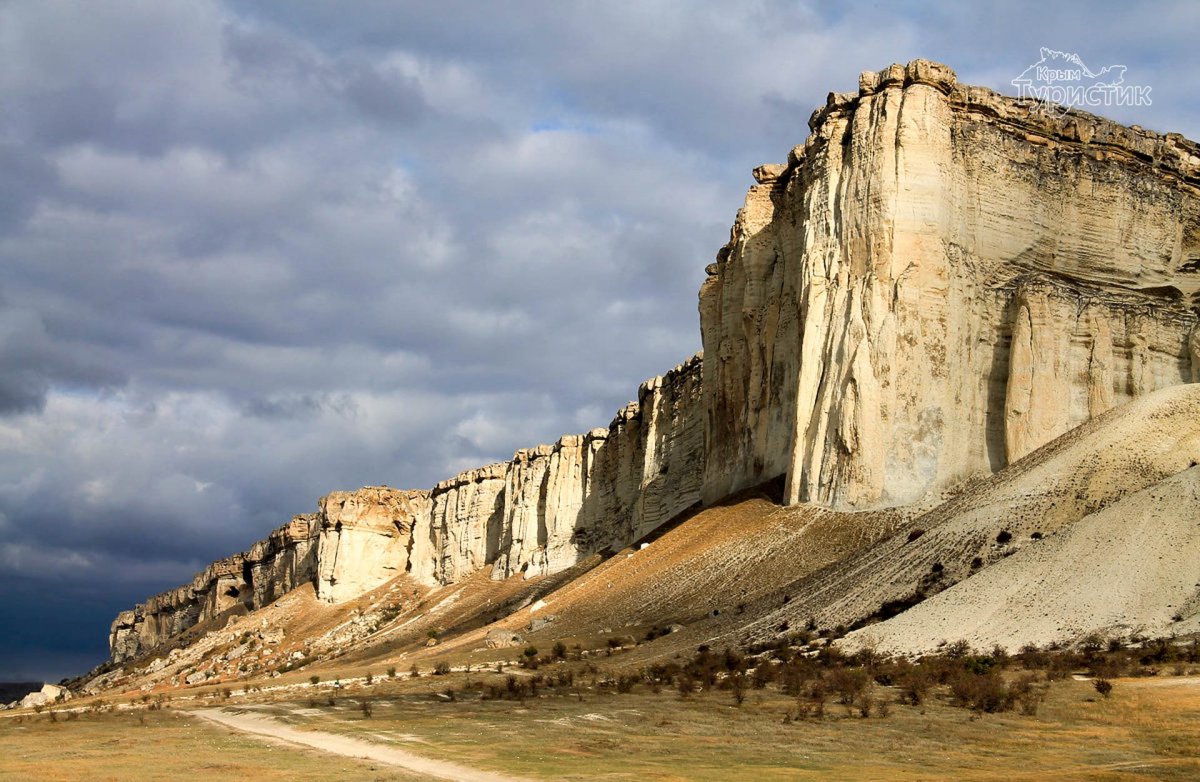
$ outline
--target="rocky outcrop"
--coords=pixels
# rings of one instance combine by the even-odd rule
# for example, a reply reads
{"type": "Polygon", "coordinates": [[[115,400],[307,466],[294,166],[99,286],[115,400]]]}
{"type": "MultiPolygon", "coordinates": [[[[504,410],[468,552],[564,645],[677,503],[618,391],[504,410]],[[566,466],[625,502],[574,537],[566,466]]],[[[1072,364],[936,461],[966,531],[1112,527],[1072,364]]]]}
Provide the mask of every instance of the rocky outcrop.
{"type": "Polygon", "coordinates": [[[112,662],[120,662],[135,657],[159,646],[165,641],[202,622],[213,620],[238,608],[252,609],[264,606],[301,584],[312,582],[316,575],[316,536],[318,532],[315,515],[302,515],[272,532],[267,538],[254,544],[248,551],[213,563],[197,574],[189,584],[155,595],[133,609],[120,612],[111,625],[109,643],[112,662]]]}
{"type": "Polygon", "coordinates": [[[6,708],[33,708],[61,703],[71,699],[73,694],[67,688],[47,683],[38,691],[29,693],[19,700],[8,704],[6,708]]]}
{"type": "Polygon", "coordinates": [[[918,503],[965,479],[994,471],[1113,405],[1165,386],[1192,380],[1194,369],[1195,296],[1200,280],[1200,149],[1175,134],[1163,136],[1076,112],[1057,117],[981,88],[962,86],[947,67],[920,60],[862,76],[857,94],[834,94],[809,122],[813,135],[782,164],[760,167],[731,234],[701,291],[701,321],[705,353],[706,460],[703,496],[709,502],[743,487],[786,475],[788,502],[812,502],[839,508],[867,508],[918,503]]]}
{"type": "Polygon", "coordinates": [[[334,492],[321,499],[319,517],[320,533],[317,560],[317,594],[324,601],[334,603],[354,598],[408,571],[414,530],[428,525],[430,514],[429,493],[424,491],[403,491],[385,487],[367,487],[354,492],[334,492]]]}
{"type": "Polygon", "coordinates": [[[253,545],[244,555],[245,562],[250,565],[249,582],[252,598],[250,607],[255,608],[267,605],[298,586],[312,581],[316,572],[317,544],[319,529],[319,516],[315,514],[296,515],[290,523],[274,531],[268,538],[253,545]]]}

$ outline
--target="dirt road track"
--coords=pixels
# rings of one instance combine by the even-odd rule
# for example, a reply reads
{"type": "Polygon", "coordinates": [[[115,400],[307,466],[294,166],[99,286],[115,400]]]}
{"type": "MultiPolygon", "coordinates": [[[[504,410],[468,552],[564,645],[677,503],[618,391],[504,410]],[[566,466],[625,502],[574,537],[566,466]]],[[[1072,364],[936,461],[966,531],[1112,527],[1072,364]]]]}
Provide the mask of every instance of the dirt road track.
{"type": "Polygon", "coordinates": [[[198,717],[242,732],[254,734],[290,744],[299,745],[349,757],[369,760],[398,767],[421,775],[460,782],[530,782],[524,779],[475,769],[450,762],[423,757],[403,750],[333,733],[296,729],[269,717],[248,713],[236,713],[219,709],[202,709],[188,712],[198,717]]]}

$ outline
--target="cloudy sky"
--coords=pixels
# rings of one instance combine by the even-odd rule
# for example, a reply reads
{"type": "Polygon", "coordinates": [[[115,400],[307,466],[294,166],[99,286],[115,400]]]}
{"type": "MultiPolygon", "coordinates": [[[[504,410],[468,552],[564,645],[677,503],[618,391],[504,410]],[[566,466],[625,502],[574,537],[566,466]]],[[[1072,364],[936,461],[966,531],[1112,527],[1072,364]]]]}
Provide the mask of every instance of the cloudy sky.
{"type": "Polygon", "coordinates": [[[821,2],[682,3],[236,2],[31,2],[0,3],[0,680],[74,675],[103,660],[111,616],[153,592],[181,583],[210,560],[242,549],[329,491],[382,483],[415,488],[556,436],[605,424],[641,382],[699,349],[695,294],[759,163],[778,161],[807,134],[806,119],[828,91],[854,89],[859,71],[921,56],[949,63],[963,80],[1005,90],[1043,46],[1076,51],[1091,65],[1126,64],[1127,81],[1152,85],[1153,106],[1109,112],[1120,119],[1200,138],[1196,4],[909,3],[821,2]]]}

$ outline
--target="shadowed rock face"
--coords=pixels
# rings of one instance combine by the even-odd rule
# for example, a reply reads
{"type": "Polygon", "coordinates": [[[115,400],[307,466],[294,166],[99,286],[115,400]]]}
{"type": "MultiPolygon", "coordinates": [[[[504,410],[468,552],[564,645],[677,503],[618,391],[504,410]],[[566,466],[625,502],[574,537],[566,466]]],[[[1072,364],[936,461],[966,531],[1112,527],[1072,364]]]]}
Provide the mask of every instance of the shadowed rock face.
{"type": "Polygon", "coordinates": [[[316,575],[317,515],[297,516],[243,553],[213,563],[195,576],[190,584],[154,596],[133,609],[120,612],[110,627],[111,658],[115,663],[134,657],[158,646],[165,640],[199,623],[211,620],[240,607],[255,609],[266,605],[297,586],[313,581],[316,575]]]}
{"type": "Polygon", "coordinates": [[[1192,380],[1196,365],[1193,308],[1200,276],[1200,152],[1192,142],[1120,126],[1090,115],[1048,116],[985,89],[960,85],[946,66],[919,61],[862,76],[858,93],[833,96],[811,119],[812,136],[780,165],[762,166],[699,298],[705,355],[706,461],[703,495],[706,502],[785,474],[788,500],[848,509],[916,503],[970,476],[992,472],[1101,412],[1152,390],[1192,380]]]}
{"type": "Polygon", "coordinates": [[[429,585],[453,583],[485,567],[495,579],[559,572],[592,553],[626,546],[691,508],[784,477],[787,501],[848,509],[924,504],[963,479],[994,472],[1095,416],[1156,389],[1200,379],[1200,332],[1194,312],[1200,281],[1200,148],[1175,134],[1162,136],[1076,112],[1055,117],[985,89],[960,85],[948,67],[920,60],[861,75],[858,93],[834,95],[810,119],[811,136],[781,164],[762,165],[699,296],[703,354],[648,382],[607,427],[517,452],[512,460],[467,471],[423,492],[374,487],[324,497],[318,514],[298,518],[249,551],[212,565],[192,581],[117,616],[110,638],[114,661],[140,654],[193,625],[242,605],[257,608],[307,580],[330,603],[351,599],[404,572],[429,585]]]}

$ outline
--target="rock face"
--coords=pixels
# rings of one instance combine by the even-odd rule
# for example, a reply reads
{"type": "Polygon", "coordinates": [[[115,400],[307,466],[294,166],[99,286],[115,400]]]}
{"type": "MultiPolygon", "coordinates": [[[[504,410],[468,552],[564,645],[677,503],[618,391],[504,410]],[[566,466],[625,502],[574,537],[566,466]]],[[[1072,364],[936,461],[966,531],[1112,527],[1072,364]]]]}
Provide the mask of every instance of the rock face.
{"type": "Polygon", "coordinates": [[[295,516],[290,523],[274,531],[268,538],[253,545],[244,555],[244,559],[250,566],[250,584],[253,598],[250,607],[255,608],[267,605],[298,586],[313,580],[317,553],[316,545],[319,521],[317,513],[295,516]]]}
{"type": "Polygon", "coordinates": [[[492,578],[503,578],[519,572],[531,577],[564,569],[590,553],[627,546],[698,503],[703,456],[703,421],[700,416],[701,362],[697,357],[664,376],[642,383],[637,400],[619,412],[608,428],[562,438],[554,445],[519,451],[508,468],[500,526],[498,555],[492,578]]]}
{"type": "Polygon", "coordinates": [[[787,476],[787,500],[851,509],[912,504],[971,476],[994,471],[1084,421],[1141,394],[1197,377],[1194,303],[1200,276],[1200,149],[1176,135],[1161,136],[1077,112],[1055,118],[985,89],[960,85],[946,66],[916,61],[862,76],[857,94],[835,94],[809,120],[813,135],[781,165],[763,166],[701,292],[701,322],[705,354],[706,460],[703,496],[707,502],[777,476],[787,476]]]}
{"type": "Polygon", "coordinates": [[[192,581],[117,616],[110,639],[115,662],[145,652],[188,628],[242,606],[255,608],[310,580],[330,603],[352,599],[403,572],[428,585],[453,583],[488,567],[494,579],[561,572],[590,554],[625,547],[687,511],[749,487],[784,479],[786,501],[855,510],[927,503],[960,481],[997,471],[1081,423],[1159,388],[1200,380],[1200,328],[1195,314],[1200,283],[1200,148],[1175,134],[1162,136],[1073,111],[1058,117],[984,89],[960,85],[947,67],[921,60],[862,75],[857,93],[832,95],[809,121],[811,136],[782,163],[760,166],[725,247],[709,267],[699,302],[703,354],[648,382],[606,428],[517,452],[511,460],[464,472],[424,492],[375,487],[324,497],[317,515],[297,518],[245,553],[213,564],[192,581]]]}
{"type": "Polygon", "coordinates": [[[327,602],[335,603],[354,598],[409,570],[410,553],[414,528],[428,524],[430,513],[429,493],[422,491],[401,491],[387,487],[367,487],[354,492],[334,492],[320,500],[317,595],[327,602]]]}
{"type": "Polygon", "coordinates": [[[431,520],[423,534],[414,534],[413,555],[413,574],[424,583],[452,583],[494,561],[499,551],[500,531],[504,509],[507,463],[495,463],[478,469],[467,471],[436,485],[432,492],[431,520]]]}

